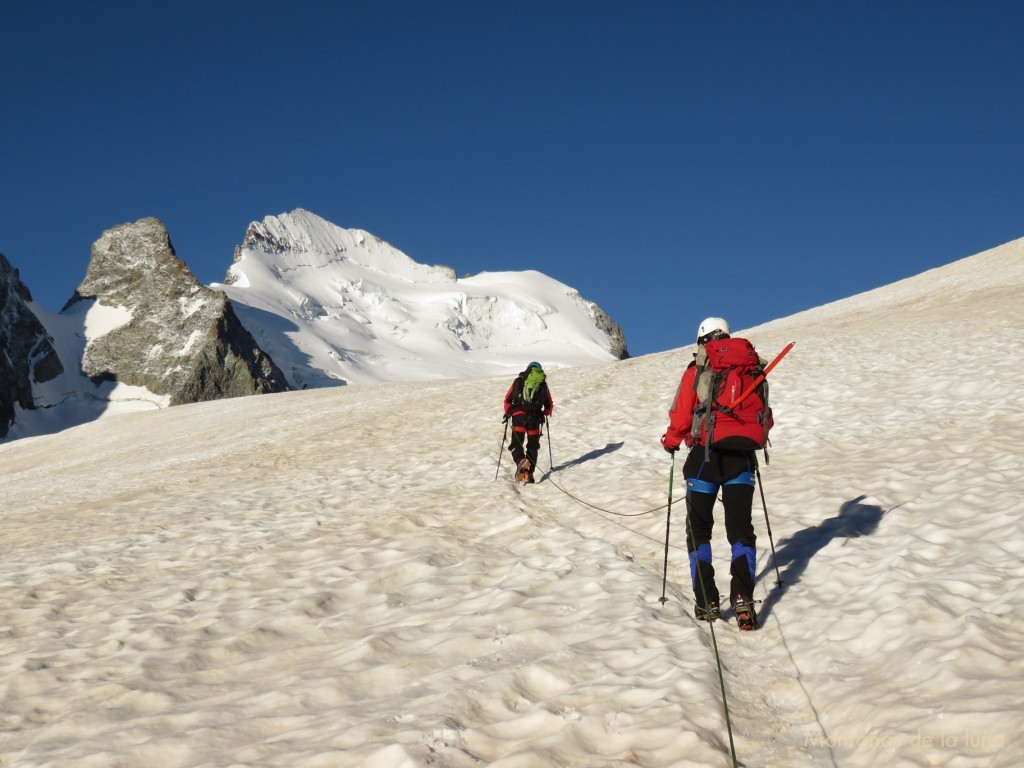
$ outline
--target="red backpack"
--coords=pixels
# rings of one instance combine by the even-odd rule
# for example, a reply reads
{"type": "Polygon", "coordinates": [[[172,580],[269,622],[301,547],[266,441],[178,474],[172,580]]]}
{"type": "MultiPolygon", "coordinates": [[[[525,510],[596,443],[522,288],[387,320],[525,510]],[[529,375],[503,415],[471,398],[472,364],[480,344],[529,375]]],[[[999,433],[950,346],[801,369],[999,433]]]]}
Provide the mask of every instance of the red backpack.
{"type": "Polygon", "coordinates": [[[768,434],[774,423],[771,409],[768,404],[768,388],[766,380],[762,380],[740,403],[734,403],[764,371],[764,364],[749,341],[741,338],[725,338],[705,344],[706,363],[703,367],[699,357],[694,389],[698,391],[698,404],[695,409],[692,432],[694,443],[724,450],[755,450],[764,448],[768,441],[768,434]],[[707,377],[706,397],[701,400],[702,377],[707,377]]]}

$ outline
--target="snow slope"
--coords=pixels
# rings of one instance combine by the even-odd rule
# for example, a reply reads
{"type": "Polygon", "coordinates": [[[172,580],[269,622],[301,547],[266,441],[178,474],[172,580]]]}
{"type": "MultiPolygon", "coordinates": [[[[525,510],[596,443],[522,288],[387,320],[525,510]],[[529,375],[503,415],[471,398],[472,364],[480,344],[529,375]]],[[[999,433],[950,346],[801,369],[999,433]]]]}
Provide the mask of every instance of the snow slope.
{"type": "Polygon", "coordinates": [[[210,286],[227,292],[244,324],[297,388],[519,373],[532,360],[541,360],[548,369],[615,360],[610,338],[596,325],[604,314],[575,290],[537,271],[483,273],[458,280],[452,268],[422,265],[365,231],[342,228],[302,209],[252,223],[224,284],[210,286]]]}
{"type": "MultiPolygon", "coordinates": [[[[556,471],[524,490],[511,483],[507,451],[495,481],[506,377],[320,389],[130,414],[0,446],[4,556],[0,565],[0,764],[7,766],[519,766],[730,766],[732,759],[709,628],[693,621],[682,540],[681,478],[676,475],[666,604],[660,604],[670,458],[659,448],[667,407],[692,347],[648,357],[557,371],[549,377],[557,408],[542,449],[556,471]]],[[[757,509],[762,628],[741,635],[729,619],[715,626],[736,752],[742,766],[1009,767],[1020,764],[1024,673],[1024,488],[1019,437],[1024,434],[1024,240],[900,283],[748,331],[766,357],[794,338],[798,346],[772,374],[777,426],[763,480],[783,588],[778,588],[762,511],[757,509]]],[[[721,574],[727,549],[720,524],[714,541],[721,574]]]]}

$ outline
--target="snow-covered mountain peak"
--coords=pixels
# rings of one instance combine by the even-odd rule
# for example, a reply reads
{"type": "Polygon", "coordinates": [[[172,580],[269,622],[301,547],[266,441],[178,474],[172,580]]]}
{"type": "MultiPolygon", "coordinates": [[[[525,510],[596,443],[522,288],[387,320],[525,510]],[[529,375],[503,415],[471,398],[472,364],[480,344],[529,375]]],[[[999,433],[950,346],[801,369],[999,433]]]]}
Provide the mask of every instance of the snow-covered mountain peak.
{"type": "Polygon", "coordinates": [[[342,228],[308,211],[297,209],[289,213],[266,217],[260,222],[250,223],[243,243],[235,250],[235,261],[225,280],[226,284],[245,284],[247,267],[243,262],[258,262],[262,268],[272,271],[280,280],[288,281],[288,273],[325,267],[343,261],[372,273],[384,274],[391,278],[410,282],[439,281],[453,282],[456,276],[451,268],[422,265],[382,240],[363,230],[342,228]]]}
{"type": "Polygon", "coordinates": [[[451,267],[423,265],[366,231],[340,227],[299,208],[249,225],[224,285],[203,286],[174,250],[166,226],[153,216],[110,228],[95,241],[86,275],[62,311],[56,315],[34,305],[12,266],[0,262],[0,340],[4,341],[5,365],[0,366],[0,440],[53,432],[106,415],[227,397],[342,384],[477,377],[519,372],[533,359],[550,369],[606,362],[627,356],[623,332],[595,305],[567,286],[536,271],[485,274],[459,281],[451,267]]]}
{"type": "Polygon", "coordinates": [[[243,321],[296,388],[419,379],[458,378],[519,372],[531,359],[556,368],[610,361],[627,355],[623,334],[595,303],[583,299],[576,290],[536,271],[485,273],[459,280],[451,267],[423,265],[366,231],[342,228],[302,209],[251,223],[223,286],[243,321]]]}

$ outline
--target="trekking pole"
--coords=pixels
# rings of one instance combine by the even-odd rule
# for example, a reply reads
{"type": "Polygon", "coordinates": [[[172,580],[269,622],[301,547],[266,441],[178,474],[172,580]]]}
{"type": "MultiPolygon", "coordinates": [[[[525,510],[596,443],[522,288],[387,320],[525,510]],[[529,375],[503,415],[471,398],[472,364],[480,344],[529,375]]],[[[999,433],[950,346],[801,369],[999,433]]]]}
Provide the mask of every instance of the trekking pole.
{"type": "Polygon", "coordinates": [[[495,480],[499,479],[498,478],[498,474],[500,469],[500,461],[503,453],[505,441],[507,436],[508,424],[508,419],[507,417],[503,420],[505,425],[501,445],[499,449],[499,453],[495,476],[495,480]]]}
{"type": "Polygon", "coordinates": [[[550,428],[550,421],[551,417],[549,414],[546,418],[546,425],[548,428],[546,431],[548,444],[549,448],[549,464],[552,472],[554,471],[553,456],[551,447],[550,428]]]}
{"type": "Polygon", "coordinates": [[[763,486],[760,470],[758,465],[755,469],[766,522],[767,531],[772,553],[773,564],[776,570],[777,582],[777,587],[781,589],[783,583],[780,575],[776,553],[765,500],[765,496],[763,486]]]}
{"type": "Polygon", "coordinates": [[[675,459],[675,453],[673,451],[670,472],[666,523],[665,548],[663,572],[663,592],[658,601],[663,605],[667,602],[666,592],[667,588],[667,574],[669,550],[669,537],[671,513],[673,490],[674,471],[675,459]]]}

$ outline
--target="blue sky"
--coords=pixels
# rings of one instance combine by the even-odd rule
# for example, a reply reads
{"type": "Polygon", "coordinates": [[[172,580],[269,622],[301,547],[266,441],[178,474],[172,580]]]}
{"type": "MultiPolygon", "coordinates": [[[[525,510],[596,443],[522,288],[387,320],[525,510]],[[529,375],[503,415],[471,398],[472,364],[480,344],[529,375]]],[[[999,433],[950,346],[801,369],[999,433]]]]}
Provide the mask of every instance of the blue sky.
{"type": "Polygon", "coordinates": [[[721,314],[740,329],[868,290],[1024,236],[1024,3],[926,0],[887,2],[426,2],[17,2],[0,4],[0,247],[43,307],[58,311],[84,276],[92,243],[110,226],[152,215],[165,221],[178,254],[205,284],[222,279],[250,221],[302,207],[341,226],[367,229],[421,262],[450,264],[460,273],[536,268],[578,289],[623,326],[633,356],[689,344],[702,317],[721,314]]]}

